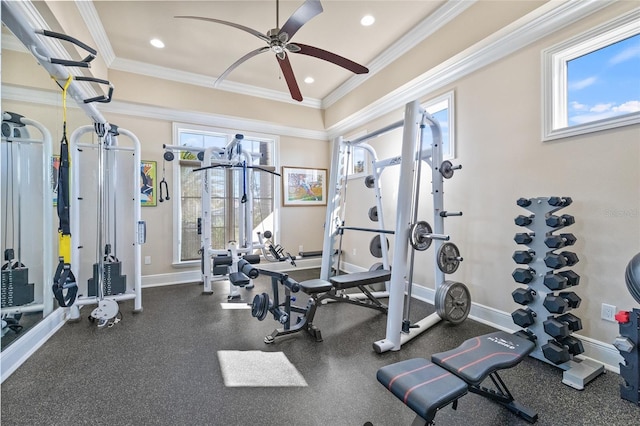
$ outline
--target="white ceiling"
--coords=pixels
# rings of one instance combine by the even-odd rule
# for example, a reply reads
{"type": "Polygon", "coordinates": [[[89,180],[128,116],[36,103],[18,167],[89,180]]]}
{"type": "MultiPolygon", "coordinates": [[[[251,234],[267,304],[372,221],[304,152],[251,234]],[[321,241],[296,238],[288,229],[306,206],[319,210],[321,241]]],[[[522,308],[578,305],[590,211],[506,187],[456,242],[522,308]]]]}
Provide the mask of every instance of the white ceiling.
{"type": "MultiPolygon", "coordinates": [[[[92,1],[97,14],[89,24],[95,28],[102,26],[115,57],[110,65],[122,69],[135,63],[138,70],[143,64],[211,77],[212,87],[216,78],[238,59],[249,52],[266,45],[264,41],[242,30],[214,23],[173,18],[177,15],[193,15],[230,21],[265,33],[276,26],[276,0],[198,1],[112,1],[92,1]],[[166,44],[164,49],[153,48],[149,43],[151,38],[159,38],[166,44]]],[[[396,42],[448,2],[443,0],[402,1],[325,0],[321,2],[325,11],[306,23],[294,36],[292,40],[336,53],[368,67],[380,55],[394,53],[387,50],[396,42]],[[376,17],[376,21],[371,27],[362,27],[359,22],[366,13],[376,17]]],[[[354,74],[340,67],[316,58],[298,54],[288,54],[304,99],[322,100],[354,74]],[[303,82],[308,75],[316,81],[310,85],[303,82]]],[[[267,52],[250,59],[228,75],[227,82],[250,86],[249,91],[253,88],[280,92],[288,97],[288,90],[274,54],[267,52]]],[[[280,27],[297,8],[303,4],[303,0],[282,0],[279,5],[280,27]]]]}

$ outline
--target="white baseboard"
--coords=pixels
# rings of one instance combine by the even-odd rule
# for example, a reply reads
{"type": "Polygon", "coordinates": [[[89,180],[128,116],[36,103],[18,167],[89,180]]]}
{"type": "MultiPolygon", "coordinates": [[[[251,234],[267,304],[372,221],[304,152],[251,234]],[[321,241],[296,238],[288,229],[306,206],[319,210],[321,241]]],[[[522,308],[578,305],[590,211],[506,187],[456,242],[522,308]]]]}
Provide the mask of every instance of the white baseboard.
{"type": "MultiPolygon", "coordinates": [[[[585,352],[577,357],[579,359],[588,359],[603,364],[606,369],[619,374],[620,370],[619,364],[624,360],[618,351],[612,344],[606,343],[584,336],[577,334],[573,334],[582,341],[585,352]]],[[[469,318],[492,327],[508,332],[514,332],[520,329],[514,324],[510,313],[502,311],[476,303],[472,302],[472,307],[469,316],[469,318]]],[[[435,290],[417,284],[413,284],[412,297],[428,303],[433,304],[435,299],[435,290]]],[[[343,263],[341,266],[344,271],[349,273],[363,271],[367,269],[351,264],[343,263]]]]}
{"type": "Polygon", "coordinates": [[[5,349],[3,349],[0,355],[0,384],[7,378],[19,367],[57,331],[65,322],[65,309],[59,308],[53,312],[34,326],[18,339],[13,342],[5,349]]]}

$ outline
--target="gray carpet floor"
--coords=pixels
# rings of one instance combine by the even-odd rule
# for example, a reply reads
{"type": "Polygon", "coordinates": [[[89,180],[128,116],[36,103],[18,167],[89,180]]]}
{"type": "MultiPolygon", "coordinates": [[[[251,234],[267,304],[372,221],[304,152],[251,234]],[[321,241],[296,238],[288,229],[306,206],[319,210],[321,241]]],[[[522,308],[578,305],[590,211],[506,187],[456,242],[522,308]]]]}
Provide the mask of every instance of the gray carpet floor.
{"type": "MultiPolygon", "coordinates": [[[[401,351],[375,354],[371,343],[384,337],[386,316],[378,311],[334,302],[319,308],[314,322],[322,331],[324,342],[316,342],[304,333],[287,336],[267,346],[262,339],[279,325],[270,316],[262,322],[252,318],[249,310],[224,310],[219,307],[228,293],[228,282],[214,283],[214,295],[202,295],[200,283],[143,289],[143,313],[132,314],[132,303],[121,303],[123,320],[112,328],[98,329],[86,319],[90,308],[82,309],[83,321],[67,324],[1,385],[1,422],[3,426],[24,425],[330,425],[410,425],[415,414],[376,381],[376,371],[382,366],[413,357],[429,358],[430,354],[454,348],[469,338],[495,330],[470,319],[457,326],[441,323],[405,345],[401,351]],[[308,383],[308,387],[225,387],[216,353],[220,350],[253,350],[284,353],[308,383]]],[[[500,374],[518,401],[539,413],[538,425],[640,425],[640,407],[619,398],[619,376],[613,373],[601,375],[580,392],[561,383],[562,370],[532,358],[528,358],[512,369],[500,374]]],[[[445,406],[436,416],[436,423],[442,425],[522,425],[527,423],[495,403],[474,394],[461,397],[457,411],[445,406]]],[[[244,300],[250,302],[256,293],[270,290],[270,278],[260,276],[253,290],[242,290],[244,300]]],[[[415,321],[434,311],[431,305],[415,302],[411,310],[415,321]]],[[[319,270],[291,271],[292,278],[302,280],[318,277],[319,270]]],[[[297,303],[305,302],[303,294],[297,303]]]]}

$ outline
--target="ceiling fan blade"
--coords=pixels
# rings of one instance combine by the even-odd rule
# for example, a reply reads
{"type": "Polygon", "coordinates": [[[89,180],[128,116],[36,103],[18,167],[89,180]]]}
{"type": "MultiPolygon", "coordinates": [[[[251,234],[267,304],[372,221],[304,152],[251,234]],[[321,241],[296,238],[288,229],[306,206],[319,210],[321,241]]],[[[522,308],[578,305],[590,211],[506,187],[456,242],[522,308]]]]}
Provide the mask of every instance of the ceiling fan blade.
{"type": "Polygon", "coordinates": [[[270,42],[270,38],[268,36],[248,27],[238,24],[222,20],[211,18],[192,16],[174,16],[174,18],[179,18],[199,20],[210,22],[217,23],[233,27],[242,30],[251,34],[263,40],[263,41],[270,42]]]}
{"type": "Polygon", "coordinates": [[[348,59],[328,51],[315,47],[298,43],[294,43],[301,49],[299,51],[291,53],[297,53],[315,57],[335,64],[344,68],[357,74],[365,74],[369,72],[368,68],[361,65],[348,59]]]}
{"type": "Polygon", "coordinates": [[[287,55],[283,59],[277,58],[279,64],[290,92],[292,98],[298,101],[302,101],[303,99],[290,63],[287,55]]]}
{"type": "Polygon", "coordinates": [[[304,24],[323,11],[322,5],[319,0],[306,0],[288,19],[280,30],[279,34],[284,33],[288,34],[288,40],[291,40],[293,36],[304,24]]]}
{"type": "Polygon", "coordinates": [[[265,46],[248,53],[239,59],[229,67],[218,77],[214,83],[214,87],[216,87],[236,68],[241,64],[247,60],[259,54],[270,50],[269,46],[265,46]]]}

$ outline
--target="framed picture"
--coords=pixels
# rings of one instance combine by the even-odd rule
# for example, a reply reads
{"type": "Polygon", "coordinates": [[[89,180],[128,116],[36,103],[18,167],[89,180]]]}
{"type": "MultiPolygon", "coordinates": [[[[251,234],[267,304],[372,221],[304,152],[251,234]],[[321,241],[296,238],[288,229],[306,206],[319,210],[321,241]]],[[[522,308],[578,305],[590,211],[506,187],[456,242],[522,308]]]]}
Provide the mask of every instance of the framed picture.
{"type": "Polygon", "coordinates": [[[142,160],[140,166],[140,189],[141,193],[140,198],[142,207],[157,206],[157,190],[156,185],[157,177],[157,165],[156,161],[146,161],[142,160]]]}
{"type": "Polygon", "coordinates": [[[327,204],[327,169],[282,167],[283,206],[321,206],[327,204]]]}

